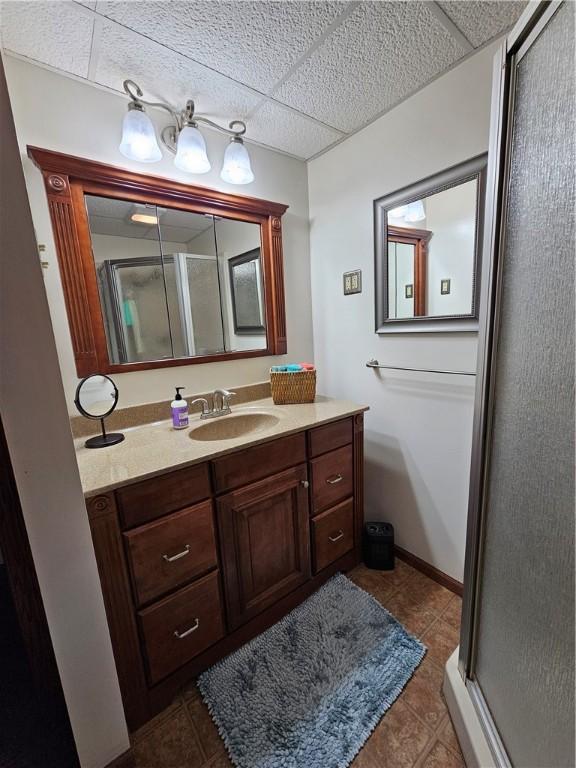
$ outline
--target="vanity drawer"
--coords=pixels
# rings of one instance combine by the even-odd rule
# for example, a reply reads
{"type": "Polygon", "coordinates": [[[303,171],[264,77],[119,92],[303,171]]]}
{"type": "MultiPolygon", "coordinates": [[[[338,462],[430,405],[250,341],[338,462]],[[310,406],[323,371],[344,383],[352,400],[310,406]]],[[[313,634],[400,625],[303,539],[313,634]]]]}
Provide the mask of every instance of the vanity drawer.
{"type": "Polygon", "coordinates": [[[196,506],[188,508],[123,534],[125,539],[133,585],[137,604],[142,605],[201,574],[205,573],[217,565],[217,561],[212,502],[208,501],[196,506]]]}
{"type": "Polygon", "coordinates": [[[224,629],[218,575],[215,571],[173,595],[139,612],[139,617],[148,665],[149,681],[153,685],[180,667],[223,637],[224,629]]]}
{"type": "Polygon", "coordinates": [[[276,473],[302,463],[306,461],[306,453],[305,432],[296,434],[260,445],[217,459],[212,462],[215,487],[217,493],[232,490],[270,476],[276,473]]]}
{"type": "Polygon", "coordinates": [[[353,494],[353,457],[352,446],[349,445],[311,460],[312,502],[311,514],[315,514],[330,507],[353,494]]]}
{"type": "Polygon", "coordinates": [[[353,427],[352,418],[347,418],[342,420],[324,425],[316,428],[309,431],[308,435],[309,443],[309,456],[312,458],[333,450],[353,442],[353,427]]]}
{"type": "Polygon", "coordinates": [[[353,499],[348,499],[337,506],[319,515],[312,520],[312,526],[315,574],[352,549],[354,542],[353,519],[353,499]]]}
{"type": "Polygon", "coordinates": [[[116,499],[124,528],[131,528],[183,508],[210,497],[211,493],[209,464],[199,464],[172,472],[132,485],[121,488],[116,491],[116,499]]]}

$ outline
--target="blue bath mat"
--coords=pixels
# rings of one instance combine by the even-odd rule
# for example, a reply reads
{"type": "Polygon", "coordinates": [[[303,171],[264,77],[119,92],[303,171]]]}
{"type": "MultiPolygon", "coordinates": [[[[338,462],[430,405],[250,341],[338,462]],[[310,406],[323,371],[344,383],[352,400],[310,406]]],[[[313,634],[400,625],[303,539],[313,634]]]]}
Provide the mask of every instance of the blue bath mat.
{"type": "Polygon", "coordinates": [[[265,632],[203,673],[198,680],[198,686],[222,737],[231,758],[237,768],[346,768],[359,751],[382,716],[399,695],[425,654],[426,648],[415,638],[371,596],[339,573],[302,604],[265,632]]]}

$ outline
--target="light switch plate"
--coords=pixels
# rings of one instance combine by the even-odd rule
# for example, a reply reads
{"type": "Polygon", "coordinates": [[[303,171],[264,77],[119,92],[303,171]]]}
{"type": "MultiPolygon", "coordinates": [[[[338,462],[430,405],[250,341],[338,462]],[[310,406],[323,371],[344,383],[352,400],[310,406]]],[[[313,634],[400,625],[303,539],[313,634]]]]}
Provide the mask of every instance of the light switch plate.
{"type": "Polygon", "coordinates": [[[361,270],[354,270],[343,274],[343,285],[344,295],[356,294],[362,292],[362,277],[361,270]]]}

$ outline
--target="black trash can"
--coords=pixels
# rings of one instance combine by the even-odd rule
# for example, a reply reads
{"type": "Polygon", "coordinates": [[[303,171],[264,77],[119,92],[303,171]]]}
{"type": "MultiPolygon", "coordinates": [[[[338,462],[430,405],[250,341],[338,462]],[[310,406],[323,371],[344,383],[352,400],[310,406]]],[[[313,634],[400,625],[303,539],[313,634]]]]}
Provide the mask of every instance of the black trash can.
{"type": "Polygon", "coordinates": [[[364,563],[368,568],[382,570],[393,570],[395,562],[394,557],[394,530],[392,524],[383,522],[366,522],[364,526],[362,547],[364,563]]]}

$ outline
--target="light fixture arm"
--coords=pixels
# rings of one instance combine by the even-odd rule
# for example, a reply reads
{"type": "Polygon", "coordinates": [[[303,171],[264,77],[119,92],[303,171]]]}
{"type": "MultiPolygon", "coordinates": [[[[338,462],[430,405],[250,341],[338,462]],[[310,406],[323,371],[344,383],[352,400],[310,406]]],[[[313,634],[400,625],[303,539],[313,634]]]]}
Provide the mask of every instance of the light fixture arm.
{"type": "Polygon", "coordinates": [[[186,125],[195,126],[197,122],[201,122],[234,138],[238,138],[244,135],[247,129],[246,124],[240,120],[231,121],[228,128],[219,125],[208,118],[195,114],[194,100],[188,100],[185,108],[180,115],[169,104],[162,102],[151,102],[143,99],[143,90],[132,80],[128,79],[123,81],[123,87],[136,109],[141,109],[143,105],[161,108],[170,113],[174,120],[176,126],[168,126],[161,132],[162,139],[166,146],[172,151],[176,138],[174,128],[179,132],[186,125]]]}
{"type": "Polygon", "coordinates": [[[168,112],[173,118],[180,131],[182,126],[180,115],[169,104],[162,102],[152,102],[142,99],[143,92],[139,86],[133,81],[128,79],[123,81],[123,86],[124,90],[130,98],[135,108],[142,109],[142,105],[161,108],[168,112]],[[132,87],[135,91],[135,93],[132,92],[132,87]]]}

